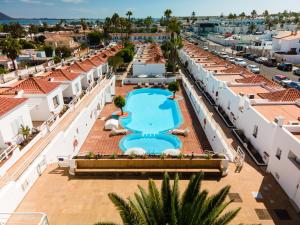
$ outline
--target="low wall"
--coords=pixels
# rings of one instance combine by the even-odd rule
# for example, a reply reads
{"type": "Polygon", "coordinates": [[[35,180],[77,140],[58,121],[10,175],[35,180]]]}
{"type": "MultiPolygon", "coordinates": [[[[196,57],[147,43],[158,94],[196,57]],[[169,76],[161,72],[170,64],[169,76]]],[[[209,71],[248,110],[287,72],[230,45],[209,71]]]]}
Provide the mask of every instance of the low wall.
{"type": "Polygon", "coordinates": [[[220,154],[224,154],[231,161],[233,161],[234,157],[231,147],[227,144],[225,136],[224,138],[221,129],[217,123],[214,120],[209,113],[204,103],[199,100],[199,98],[193,87],[185,77],[182,77],[182,80],[183,86],[192,105],[199,121],[203,129],[214,152],[220,154]]]}
{"type": "Polygon", "coordinates": [[[164,78],[127,78],[123,79],[123,84],[136,84],[140,83],[144,84],[146,83],[150,84],[159,83],[164,83],[166,84],[172,82],[176,80],[176,79],[175,75],[174,77],[164,78]]]}
{"type": "Polygon", "coordinates": [[[92,159],[76,159],[76,169],[217,169],[222,170],[222,159],[163,159],[96,159],[98,160],[92,159]]]}

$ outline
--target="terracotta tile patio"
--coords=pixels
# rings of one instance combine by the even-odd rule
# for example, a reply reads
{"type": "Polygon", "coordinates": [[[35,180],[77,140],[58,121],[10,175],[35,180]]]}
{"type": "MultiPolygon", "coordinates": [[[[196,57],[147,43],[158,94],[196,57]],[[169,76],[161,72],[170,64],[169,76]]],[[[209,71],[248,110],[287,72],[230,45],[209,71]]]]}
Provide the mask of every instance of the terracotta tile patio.
{"type": "MultiPolygon", "coordinates": [[[[104,126],[106,119],[111,117],[112,113],[118,110],[113,103],[106,105],[91,130],[80,151],[81,152],[91,152],[103,154],[122,154],[122,152],[119,148],[119,141],[125,136],[110,136],[110,131],[105,131],[104,126]]],[[[176,94],[183,97],[178,100],[183,118],[183,124],[181,125],[181,129],[189,128],[190,131],[187,137],[178,136],[182,142],[182,149],[181,149],[184,154],[199,153],[199,154],[203,152],[203,150],[212,150],[212,149],[202,128],[193,110],[192,106],[187,98],[186,94],[181,87],[181,91],[176,94]]],[[[136,87],[132,85],[126,85],[122,87],[116,87],[116,94],[124,96],[131,91],[136,87]]]]}

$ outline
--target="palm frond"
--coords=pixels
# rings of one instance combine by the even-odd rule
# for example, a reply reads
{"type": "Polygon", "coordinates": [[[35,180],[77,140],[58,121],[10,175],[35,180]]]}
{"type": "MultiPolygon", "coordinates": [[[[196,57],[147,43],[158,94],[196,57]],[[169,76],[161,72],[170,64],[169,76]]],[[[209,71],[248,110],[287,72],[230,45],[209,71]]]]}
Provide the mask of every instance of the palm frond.
{"type": "Polygon", "coordinates": [[[171,216],[170,225],[176,225],[178,224],[178,220],[180,217],[179,213],[180,211],[179,191],[178,184],[179,178],[177,173],[175,176],[172,190],[171,203],[171,216]]]}
{"type": "Polygon", "coordinates": [[[242,208],[237,208],[237,209],[230,211],[226,213],[215,221],[215,222],[212,223],[212,225],[225,225],[229,223],[235,216],[236,218],[236,216],[241,209],[242,208]]]}
{"type": "Polygon", "coordinates": [[[164,173],[163,180],[161,188],[161,193],[162,203],[164,215],[166,219],[166,221],[170,221],[171,219],[171,194],[170,179],[169,175],[166,173],[164,173]]]}
{"type": "Polygon", "coordinates": [[[109,193],[108,195],[111,200],[117,208],[118,209],[124,225],[139,225],[139,221],[136,214],[135,213],[129,204],[123,199],[116,194],[114,193],[109,193]]]}

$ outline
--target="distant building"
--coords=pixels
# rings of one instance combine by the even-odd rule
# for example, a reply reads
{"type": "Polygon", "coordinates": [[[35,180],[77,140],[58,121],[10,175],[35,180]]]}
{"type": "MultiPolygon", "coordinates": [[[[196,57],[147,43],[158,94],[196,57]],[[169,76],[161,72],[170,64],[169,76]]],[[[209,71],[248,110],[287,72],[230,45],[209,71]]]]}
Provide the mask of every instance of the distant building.
{"type": "Polygon", "coordinates": [[[45,43],[53,47],[53,48],[62,47],[64,46],[72,49],[76,49],[80,47],[79,43],[75,42],[73,38],[70,36],[74,33],[70,32],[57,32],[55,33],[46,33],[44,34],[46,38],[45,41],[45,43]]]}
{"type": "MultiPolygon", "coordinates": [[[[129,41],[133,42],[138,41],[142,42],[149,41],[157,42],[161,43],[161,42],[169,40],[171,37],[171,35],[172,34],[163,32],[164,33],[133,33],[129,34],[129,37],[128,37],[129,41]]],[[[110,36],[111,36],[113,41],[118,42],[124,40],[128,35],[127,33],[111,33],[110,36]]]]}
{"type": "MultiPolygon", "coordinates": [[[[6,56],[1,56],[0,54],[0,67],[4,67],[3,68],[11,70],[14,69],[12,60],[10,59],[6,56]]],[[[16,68],[19,66],[17,66],[17,62],[18,61],[14,60],[16,68]]]]}

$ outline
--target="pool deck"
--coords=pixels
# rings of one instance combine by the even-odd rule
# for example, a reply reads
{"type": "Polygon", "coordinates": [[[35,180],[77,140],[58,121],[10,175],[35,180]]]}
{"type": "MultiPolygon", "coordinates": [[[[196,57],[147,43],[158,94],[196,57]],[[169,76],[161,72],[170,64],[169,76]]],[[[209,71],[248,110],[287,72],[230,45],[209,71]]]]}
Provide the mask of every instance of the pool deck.
{"type": "MultiPolygon", "coordinates": [[[[103,154],[122,154],[122,152],[119,148],[119,142],[125,135],[113,136],[115,137],[110,136],[111,131],[105,131],[104,128],[105,121],[110,118],[113,112],[119,111],[118,110],[113,103],[106,105],[101,113],[99,117],[96,121],[84,143],[80,151],[82,153],[87,152],[91,152],[103,154]]],[[[203,153],[204,150],[212,150],[207,138],[202,128],[186,95],[182,88],[176,95],[184,97],[182,98],[178,98],[178,102],[180,107],[183,119],[183,122],[180,128],[181,129],[189,128],[190,131],[187,137],[178,136],[182,142],[182,147],[181,149],[184,154],[190,154],[193,152],[197,154],[203,153]]],[[[127,93],[133,90],[137,86],[133,85],[126,85],[122,87],[118,86],[116,88],[116,95],[121,95],[125,97],[127,93]]]]}

